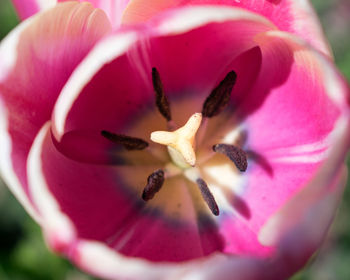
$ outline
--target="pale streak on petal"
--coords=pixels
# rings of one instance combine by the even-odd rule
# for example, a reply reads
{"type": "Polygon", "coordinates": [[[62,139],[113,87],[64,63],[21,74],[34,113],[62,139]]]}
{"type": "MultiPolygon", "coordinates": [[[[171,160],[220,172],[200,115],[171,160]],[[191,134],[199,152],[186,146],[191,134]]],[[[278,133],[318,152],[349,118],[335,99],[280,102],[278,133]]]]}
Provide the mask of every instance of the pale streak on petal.
{"type": "Polygon", "coordinates": [[[323,150],[328,148],[330,143],[331,143],[329,137],[325,137],[325,138],[315,142],[289,147],[279,148],[272,151],[271,150],[271,155],[275,155],[275,154],[279,155],[292,154],[298,154],[313,153],[318,151],[323,150]]]}
{"type": "Polygon", "coordinates": [[[327,151],[317,154],[309,155],[289,156],[276,158],[270,160],[271,162],[282,163],[292,163],[296,164],[305,163],[317,163],[322,161],[326,159],[328,155],[327,151]]]}
{"type": "Polygon", "coordinates": [[[322,140],[312,143],[291,147],[274,150],[269,154],[269,158],[271,162],[292,163],[316,163],[320,162],[324,160],[330,156],[329,151],[334,140],[337,136],[339,132],[340,128],[343,124],[338,121],[335,126],[334,130],[322,140]]]}
{"type": "MultiPolygon", "coordinates": [[[[313,178],[314,179],[298,193],[279,210],[269,218],[260,230],[258,238],[261,243],[266,246],[273,246],[277,244],[283,235],[287,232],[299,222],[299,218],[305,214],[302,213],[307,211],[309,207],[315,203],[323,197],[327,197],[331,194],[333,179],[337,172],[344,156],[344,151],[348,147],[348,143],[350,140],[349,124],[348,117],[342,116],[337,122],[333,134],[333,139],[328,158],[321,167],[313,178]]],[[[342,189],[345,182],[343,178],[337,186],[333,186],[336,190],[342,189]]]]}

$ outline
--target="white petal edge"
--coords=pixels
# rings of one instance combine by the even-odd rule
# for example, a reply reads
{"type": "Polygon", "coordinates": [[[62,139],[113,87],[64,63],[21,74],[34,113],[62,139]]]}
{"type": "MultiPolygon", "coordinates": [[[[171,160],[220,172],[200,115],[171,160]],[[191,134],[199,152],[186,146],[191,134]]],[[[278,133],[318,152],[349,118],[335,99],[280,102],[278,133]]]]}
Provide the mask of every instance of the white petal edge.
{"type": "Polygon", "coordinates": [[[198,6],[179,8],[169,12],[164,13],[167,20],[164,21],[156,28],[160,34],[175,34],[184,33],[189,30],[203,26],[211,22],[215,22],[217,23],[234,20],[245,20],[254,22],[258,22],[274,30],[278,28],[266,18],[262,16],[240,8],[204,5],[202,6],[198,6]]]}
{"type": "Polygon", "coordinates": [[[48,9],[55,6],[57,2],[56,0],[36,0],[36,1],[38,5],[40,10],[43,10],[48,9]]]}
{"type": "Polygon", "coordinates": [[[137,32],[124,32],[115,36],[111,36],[105,39],[95,47],[93,49],[82,62],[74,71],[62,90],[55,105],[52,118],[53,120],[53,133],[57,140],[59,141],[64,133],[65,121],[71,107],[81,91],[99,69],[105,64],[113,60],[122,54],[137,40],[138,36],[137,32]]]}
{"type": "Polygon", "coordinates": [[[323,32],[321,24],[309,0],[290,0],[293,15],[294,13],[294,18],[298,19],[299,18],[303,18],[300,20],[294,20],[294,30],[301,32],[305,29],[304,23],[306,21],[302,19],[308,19],[307,23],[307,27],[311,28],[312,34],[319,40],[312,42],[318,50],[322,51],[325,54],[331,58],[333,58],[332,50],[323,32]]]}
{"type": "Polygon", "coordinates": [[[49,121],[43,125],[36,137],[30,150],[27,163],[28,177],[29,184],[34,203],[40,213],[42,220],[41,224],[48,242],[53,248],[58,247],[68,247],[76,238],[76,232],[72,223],[68,217],[61,212],[59,204],[52,195],[49,190],[46,183],[45,177],[44,177],[41,163],[42,147],[46,136],[50,134],[51,121],[49,121]]]}
{"type": "MultiPolygon", "coordinates": [[[[40,217],[24,191],[19,179],[15,173],[12,163],[11,154],[12,148],[11,139],[8,131],[7,110],[5,105],[1,99],[1,94],[0,97],[0,170],[1,176],[4,180],[7,186],[33,219],[39,223],[40,223],[40,217]]],[[[0,43],[0,82],[4,81],[11,72],[11,70],[15,67],[17,59],[17,47],[21,33],[31,24],[35,17],[26,20],[17,27],[0,43]]]]}
{"type": "MultiPolygon", "coordinates": [[[[70,109],[79,95],[80,92],[96,73],[106,64],[117,58],[123,54],[138,40],[144,37],[143,31],[128,31],[114,34],[100,41],[80,64],[73,73],[62,90],[60,95],[56,103],[53,113],[53,134],[59,142],[64,133],[65,122],[70,109]]],[[[243,20],[259,23],[265,26],[268,31],[269,29],[276,30],[275,26],[265,18],[256,14],[240,9],[236,8],[205,6],[199,7],[188,7],[176,9],[176,12],[171,12],[168,17],[155,27],[152,35],[167,35],[184,33],[188,31],[210,23],[243,20]],[[186,21],[182,20],[184,15],[188,16],[192,20],[186,21]]]]}

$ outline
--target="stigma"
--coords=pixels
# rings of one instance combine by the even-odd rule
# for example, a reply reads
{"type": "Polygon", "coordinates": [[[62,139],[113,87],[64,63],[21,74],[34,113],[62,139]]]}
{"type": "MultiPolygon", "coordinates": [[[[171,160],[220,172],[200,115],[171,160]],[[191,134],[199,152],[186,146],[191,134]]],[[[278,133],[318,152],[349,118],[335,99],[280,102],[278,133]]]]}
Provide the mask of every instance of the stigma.
{"type": "Polygon", "coordinates": [[[156,131],[151,133],[150,139],[154,142],[164,145],[168,147],[169,154],[173,161],[176,165],[182,168],[186,168],[191,166],[195,166],[196,160],[196,155],[194,150],[195,146],[195,137],[198,130],[201,124],[202,118],[202,113],[195,113],[188,120],[185,125],[174,131],[156,131]]]}

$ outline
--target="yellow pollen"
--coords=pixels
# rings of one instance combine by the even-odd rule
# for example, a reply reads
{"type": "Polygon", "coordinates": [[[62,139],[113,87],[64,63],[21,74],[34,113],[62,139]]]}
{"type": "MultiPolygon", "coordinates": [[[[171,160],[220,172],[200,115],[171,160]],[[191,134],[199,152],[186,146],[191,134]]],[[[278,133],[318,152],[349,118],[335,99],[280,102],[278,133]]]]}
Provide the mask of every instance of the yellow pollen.
{"type": "Polygon", "coordinates": [[[172,132],[166,131],[156,131],[151,133],[150,139],[154,142],[164,145],[168,146],[169,153],[173,160],[176,164],[182,167],[187,167],[188,164],[194,166],[196,162],[196,156],[194,151],[195,139],[196,133],[200,126],[202,119],[202,113],[194,113],[189,119],[184,126],[172,132]]]}

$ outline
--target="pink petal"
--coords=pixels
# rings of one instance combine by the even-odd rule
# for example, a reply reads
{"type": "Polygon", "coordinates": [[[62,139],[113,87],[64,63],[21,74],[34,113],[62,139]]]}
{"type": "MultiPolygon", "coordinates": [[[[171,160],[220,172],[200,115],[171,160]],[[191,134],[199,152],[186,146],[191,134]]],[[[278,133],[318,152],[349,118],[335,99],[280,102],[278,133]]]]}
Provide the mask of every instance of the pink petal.
{"type": "MultiPolygon", "coordinates": [[[[90,239],[106,244],[123,255],[134,257],[143,258],[157,262],[161,261],[176,262],[201,257],[221,248],[221,241],[217,235],[215,226],[208,221],[192,219],[184,220],[175,220],[163,215],[161,209],[155,208],[141,200],[141,193],[148,175],[155,167],[144,167],[136,173],[134,169],[126,171],[117,168],[98,165],[84,164],[69,159],[60,153],[55,147],[52,142],[49,124],[45,124],[32,146],[28,162],[28,172],[30,187],[34,201],[42,218],[42,225],[51,246],[57,251],[67,254],[73,250],[76,243],[81,239],[90,239]],[[129,172],[134,178],[139,189],[137,192],[120,179],[119,172],[129,172]]],[[[173,196],[182,195],[185,205],[192,205],[186,185],[176,184],[176,190],[170,186],[164,186],[173,196]]]]}
{"type": "MultiPolygon", "coordinates": [[[[251,231],[257,234],[268,218],[272,215],[307,184],[315,176],[321,176],[320,168],[332,158],[338,160],[333,163],[332,169],[328,164],[327,178],[331,181],[324,186],[330,186],[332,181],[342,167],[348,144],[337,144],[337,140],[348,135],[347,129],[349,112],[347,99],[349,91],[343,79],[328,60],[305,43],[289,34],[277,31],[272,31],[261,35],[256,39],[261,49],[263,61],[260,75],[251,91],[243,96],[233,97],[241,118],[245,120],[243,126],[247,133],[247,141],[243,148],[247,151],[255,151],[259,156],[258,160],[251,158],[243,191],[240,195],[244,198],[245,205],[242,212],[233,205],[240,214],[241,218],[237,225],[232,224],[235,216],[224,218],[222,230],[224,235],[236,237],[238,235],[249,236],[251,231]],[[243,227],[248,224],[249,231],[238,224],[242,223],[243,227]],[[245,214],[248,210],[243,210],[248,208],[251,215],[245,214]],[[333,151],[334,145],[339,151],[333,151]]],[[[239,246],[233,242],[231,250],[237,251],[239,246]]],[[[278,242],[260,244],[267,246],[275,246],[278,242]]],[[[320,230],[323,233],[326,227],[324,223],[320,230]]],[[[305,209],[310,206],[305,200],[305,209]]],[[[290,219],[284,215],[284,222],[290,219]]],[[[313,199],[319,199],[316,194],[313,199]]]]}
{"type": "MultiPolygon", "coordinates": [[[[232,67],[240,67],[236,70],[240,73],[241,69],[246,77],[237,88],[244,89],[252,85],[247,80],[256,77],[260,64],[261,54],[253,40],[254,36],[259,33],[274,28],[271,24],[260,17],[242,10],[215,8],[196,8],[179,10],[156,19],[157,27],[154,31],[125,32],[117,33],[99,44],[82,64],[77,69],[66,85],[55,107],[53,129],[58,142],[65,133],[76,130],[101,132],[101,129],[121,132],[126,128],[125,124],[136,118],[153,105],[154,94],[151,82],[151,68],[156,66],[161,75],[163,83],[169,97],[187,94],[201,94],[200,98],[205,99],[207,95],[232,67]],[[194,20],[189,22],[181,21],[185,13],[194,20]],[[254,60],[254,66],[250,70],[242,66],[254,60]],[[147,44],[142,40],[135,43],[138,37],[147,38],[147,44]],[[215,51],[220,44],[220,54],[215,51]],[[148,39],[148,32],[155,34],[148,39]],[[227,67],[222,69],[222,64],[227,67]],[[216,56],[211,55],[214,51],[216,56]],[[203,48],[204,43],[207,47],[203,48]],[[97,90],[100,94],[96,95],[97,90]]],[[[150,126],[149,131],[157,128],[150,126]]]]}
{"type": "MultiPolygon", "coordinates": [[[[326,232],[344,184],[343,163],[349,140],[349,124],[348,89],[330,61],[301,41],[283,32],[269,31],[253,37],[258,46],[246,43],[226,65],[239,67],[240,73],[248,73],[254,80],[253,88],[248,88],[246,79],[241,87],[248,90],[245,95],[234,94],[245,126],[249,129],[247,146],[265,157],[271,169],[270,173],[257,161],[251,160],[240,201],[232,202],[233,213],[224,208],[219,221],[219,230],[205,220],[198,226],[193,220],[176,223],[140,202],[140,189],[152,166],[142,167],[145,177],[133,176],[137,169],[83,164],[69,159],[60,153],[52,141],[49,124],[43,127],[32,148],[28,166],[31,190],[37,207],[43,218],[46,235],[52,247],[66,254],[84,269],[99,276],[108,278],[161,279],[167,276],[171,279],[212,279],[216,277],[227,279],[239,274],[241,279],[284,279],[299,268],[315,249],[326,232]],[[121,173],[141,187],[136,193],[126,182],[119,181],[121,173]],[[298,232],[300,246],[286,246],[294,231],[298,232]],[[259,62],[257,69],[250,73],[243,65],[255,59],[259,62]],[[308,234],[312,226],[309,219],[317,219],[318,235],[308,234]],[[282,149],[283,154],[297,151],[297,157],[278,157],[282,149]],[[252,256],[243,259],[231,255],[235,254],[252,256]],[[315,116],[313,125],[308,125],[311,116],[315,116]],[[291,216],[291,222],[286,222],[286,215],[291,216]],[[290,213],[300,207],[295,216],[290,213]],[[323,209],[321,218],[316,214],[323,209]],[[288,267],[286,259],[293,263],[288,267]],[[285,203],[287,211],[282,208],[285,203]]],[[[190,82],[182,72],[186,67],[176,68],[175,63],[181,64],[181,57],[164,63],[154,53],[170,57],[164,50],[190,42],[194,49],[205,37],[205,32],[214,30],[220,40],[220,26],[237,22],[255,27],[263,23],[249,17],[243,22],[234,17],[223,22],[203,15],[204,8],[182,10],[194,14],[194,21],[180,24],[176,14],[166,20],[156,19],[159,24],[155,31],[128,31],[117,33],[101,42],[80,65],[66,84],[54,112],[55,136],[61,142],[67,134],[74,132],[80,133],[103,129],[123,129],[123,124],[128,122],[127,114],[136,114],[139,105],[152,97],[149,73],[154,61],[160,64],[161,73],[165,72],[164,85],[171,90],[171,98],[182,92],[181,87],[204,91],[216,83],[222,73],[215,75],[226,56],[212,59],[213,73],[201,64],[192,66],[193,53],[184,53],[184,61],[190,61],[189,67],[193,67],[194,78],[190,82]],[[145,66],[136,68],[140,61],[134,58],[140,56],[145,66]],[[202,39],[189,41],[197,34],[202,39]],[[123,81],[124,76],[132,77],[131,81],[123,81]],[[141,44],[137,40],[142,34],[141,41],[149,44],[141,44]],[[126,92],[129,94],[119,95],[113,93],[126,92]],[[115,92],[109,89],[116,85],[115,92]],[[177,83],[172,81],[178,76],[177,83]],[[126,103],[131,98],[131,104],[126,103]]],[[[235,36],[226,38],[232,45],[221,38],[220,47],[235,48],[235,36]]],[[[177,192],[186,197],[186,188],[178,184],[177,192]]],[[[219,9],[221,17],[228,14],[219,9]]],[[[254,34],[255,28],[245,28],[254,34]]],[[[263,25],[263,31],[270,29],[263,25]]]]}
{"type": "MultiPolygon", "coordinates": [[[[105,177],[109,172],[105,169],[102,176],[98,175],[102,169],[91,166],[85,166],[69,160],[56,151],[51,141],[50,130],[50,123],[47,123],[38,134],[30,153],[28,164],[30,185],[34,201],[42,216],[42,223],[47,241],[52,248],[66,255],[80,267],[86,271],[97,276],[109,279],[192,279],[196,277],[200,279],[211,279],[215,276],[221,279],[231,279],[232,274],[239,274],[242,280],[256,279],[266,274],[266,279],[277,279],[272,264],[280,268],[280,262],[274,262],[257,259],[232,256],[228,257],[221,254],[214,254],[208,257],[180,263],[162,262],[150,262],[140,258],[127,257],[106,246],[105,242],[86,239],[83,236],[89,233],[94,235],[93,240],[99,234],[108,232],[108,228],[113,229],[114,219],[128,208],[134,207],[129,204],[123,205],[119,204],[121,197],[117,200],[113,190],[116,185],[111,186],[111,181],[107,182],[105,177]],[[65,182],[67,177],[73,180],[68,186],[65,182]],[[45,163],[47,157],[51,159],[50,164],[45,163]],[[92,192],[92,187],[96,183],[96,189],[92,192]],[[86,179],[88,184],[82,186],[86,179]],[[81,179],[77,179],[78,171],[81,179]],[[106,214],[110,217],[106,220],[106,214]],[[68,196],[63,194],[69,192],[68,196]],[[65,173],[60,175],[61,171],[65,173]]],[[[148,233],[147,227],[143,227],[143,232],[148,233]]],[[[192,241],[186,236],[183,240],[192,241]]],[[[167,234],[174,234],[173,230],[167,234]]],[[[191,247],[193,243],[186,244],[191,247]]]]}
{"type": "MultiPolygon", "coordinates": [[[[123,13],[130,0],[91,0],[87,1],[81,0],[77,0],[80,2],[89,2],[96,8],[102,9],[106,14],[110,21],[113,27],[117,27],[120,26],[123,13]]],[[[20,18],[23,20],[35,14],[40,11],[53,7],[60,2],[68,2],[72,0],[12,0],[15,7],[20,18]]]]}
{"type": "MultiPolygon", "coordinates": [[[[137,117],[140,112],[140,106],[149,101],[153,107],[153,94],[150,82],[151,78],[149,69],[156,64],[161,73],[166,73],[163,81],[166,88],[170,89],[169,97],[183,92],[201,94],[208,92],[219,79],[216,74],[229,56],[213,56],[201,54],[200,49],[206,30],[217,35],[216,43],[220,40],[220,51],[225,54],[226,45],[228,52],[234,49],[243,53],[229,63],[224,73],[234,66],[238,73],[243,75],[243,84],[255,81],[252,89],[243,85],[239,91],[234,91],[233,102],[242,118],[246,118],[245,125],[249,131],[247,148],[256,151],[267,160],[267,167],[257,161],[252,163],[241,202],[232,202],[235,212],[228,211],[222,218],[221,235],[226,239],[224,252],[232,254],[243,254],[268,257],[274,250],[259,243],[258,236],[259,230],[271,215],[308,182],[326,158],[324,153],[332,142],[326,142],[326,146],[314,151],[317,162],[293,162],[294,158],[282,164],[280,159],[273,156],[274,149],[299,146],[319,142],[334,130],[335,122],[348,110],[344,84],[327,60],[304,43],[277,31],[270,31],[253,37],[260,48],[247,44],[247,48],[239,49],[235,39],[227,36],[220,37],[220,25],[206,22],[205,8],[192,8],[182,10],[178,14],[192,13],[193,23],[181,22],[176,13],[168,17],[163,21],[162,17],[154,20],[158,23],[158,32],[171,35],[147,39],[147,47],[134,42],[138,35],[133,32],[118,33],[97,46],[91,54],[80,66],[67,84],[55,109],[55,135],[58,140],[65,134],[81,130],[99,132],[102,128],[122,132],[131,117],[137,117]],[[338,93],[329,88],[327,77],[333,81],[340,88],[338,93]],[[146,67],[136,68],[140,63],[131,59],[141,57],[146,67]],[[180,48],[187,43],[196,51],[186,53],[186,48],[180,48]],[[196,55],[207,58],[204,65],[196,60],[196,55]],[[173,55],[172,46],[181,51],[181,57],[173,55]],[[253,63],[259,67],[252,72],[247,71],[253,63]],[[315,119],[320,125],[309,124],[309,119],[315,119]],[[319,100],[318,107],[309,100],[315,100],[315,95],[319,100]],[[115,92],[128,92],[128,95],[113,94],[115,92]],[[94,95],[96,91],[101,92],[104,97],[94,95]],[[133,77],[132,82],[121,77],[133,77]],[[113,50],[107,46],[114,44],[113,50]],[[117,87],[111,92],[111,86],[117,87]],[[198,28],[189,31],[194,26],[198,28]],[[196,41],[197,36],[202,40],[196,41]],[[307,96],[304,91],[310,92],[307,96]],[[210,65],[210,69],[204,66],[210,65]]],[[[208,53],[216,53],[215,49],[211,50],[208,42],[209,49],[208,53]]],[[[220,15],[224,18],[226,12],[220,11],[220,15]]],[[[223,26],[227,27],[228,21],[224,21],[223,26]]],[[[149,131],[158,129],[150,126],[149,131]]],[[[211,15],[216,15],[210,7],[211,15]]],[[[209,16],[206,20],[215,20],[209,16]]],[[[242,27],[243,21],[237,21],[242,27]]],[[[236,20],[232,15],[232,23],[236,20]]],[[[306,155],[298,155],[297,159],[306,155]]],[[[238,196],[232,193],[233,198],[238,196]]]]}
{"type": "Polygon", "coordinates": [[[27,193],[26,160],[31,144],[40,128],[51,116],[53,106],[60,91],[73,70],[95,43],[99,39],[110,30],[108,21],[102,12],[94,9],[89,4],[68,3],[58,5],[53,9],[38,15],[21,24],[0,44],[0,98],[6,110],[1,110],[2,125],[0,134],[4,135],[0,144],[1,154],[5,160],[1,165],[4,177],[9,185],[19,197],[24,197],[27,193]]]}
{"type": "Polygon", "coordinates": [[[44,10],[52,7],[56,4],[56,0],[11,0],[14,5],[20,18],[23,20],[33,15],[42,10],[44,10]]]}
{"type": "Polygon", "coordinates": [[[279,29],[297,34],[305,39],[315,47],[326,54],[331,56],[331,50],[324,36],[318,19],[312,7],[308,1],[282,0],[265,0],[257,1],[253,0],[239,1],[225,0],[221,1],[215,0],[154,0],[150,1],[134,0],[127,7],[124,13],[123,18],[124,24],[133,24],[143,22],[157,15],[165,10],[190,5],[227,5],[246,9],[264,16],[273,22],[279,29]]]}
{"type": "MultiPolygon", "coordinates": [[[[109,19],[113,27],[117,27],[120,26],[123,13],[130,0],[87,0],[89,1],[83,0],[79,0],[79,2],[89,2],[96,8],[102,9],[105,12],[109,19]]],[[[71,0],[58,0],[58,2],[64,2],[69,1],[71,0]]]]}

